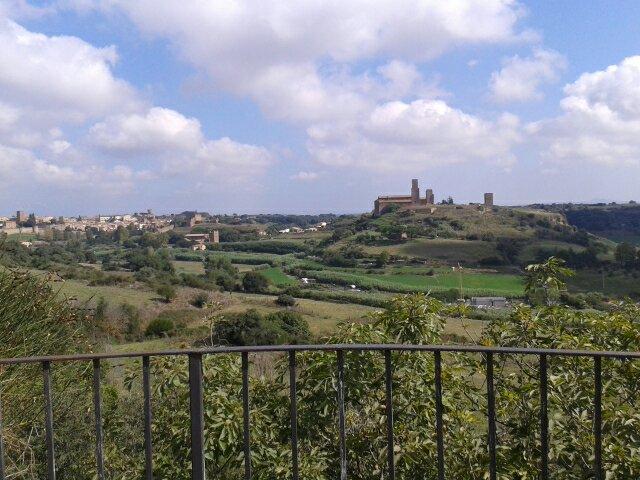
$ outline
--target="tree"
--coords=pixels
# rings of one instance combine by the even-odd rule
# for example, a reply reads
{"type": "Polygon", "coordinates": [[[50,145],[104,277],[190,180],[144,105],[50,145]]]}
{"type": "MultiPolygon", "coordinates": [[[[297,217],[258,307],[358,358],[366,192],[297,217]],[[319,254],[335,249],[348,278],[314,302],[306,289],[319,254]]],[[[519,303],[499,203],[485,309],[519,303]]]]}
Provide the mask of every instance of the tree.
{"type": "Polygon", "coordinates": [[[526,267],[525,292],[529,299],[535,301],[539,301],[549,306],[553,304],[566,289],[565,279],[574,275],[573,270],[564,267],[565,261],[559,258],[551,256],[545,262],[537,264],[531,264],[526,267]]]}
{"type": "Polygon", "coordinates": [[[625,242],[622,242],[616,246],[615,253],[615,259],[621,266],[625,268],[629,268],[633,267],[636,263],[637,257],[636,247],[635,246],[625,242]]]}
{"type": "Polygon", "coordinates": [[[250,271],[244,274],[242,282],[244,290],[251,293],[264,293],[268,289],[269,285],[269,280],[263,274],[258,271],[250,271]]]}
{"type": "Polygon", "coordinates": [[[127,240],[129,239],[129,232],[126,228],[121,225],[118,227],[114,233],[114,239],[117,243],[122,244],[127,240]]]}
{"type": "Polygon", "coordinates": [[[496,246],[496,249],[501,255],[506,262],[511,264],[515,263],[522,249],[522,245],[518,240],[508,237],[503,237],[498,239],[496,246]]]}
{"type": "Polygon", "coordinates": [[[381,268],[382,268],[389,263],[390,257],[388,251],[384,250],[381,253],[376,256],[376,260],[375,263],[376,267],[381,268]]]}

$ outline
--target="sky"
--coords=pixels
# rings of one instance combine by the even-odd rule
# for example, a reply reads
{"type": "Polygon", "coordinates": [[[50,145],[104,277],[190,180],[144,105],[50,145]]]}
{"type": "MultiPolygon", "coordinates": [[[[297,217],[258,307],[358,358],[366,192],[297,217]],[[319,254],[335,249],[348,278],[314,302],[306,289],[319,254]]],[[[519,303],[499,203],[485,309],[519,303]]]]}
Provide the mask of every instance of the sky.
{"type": "Polygon", "coordinates": [[[195,210],[222,213],[352,213],[369,211],[377,195],[409,193],[411,178],[419,178],[422,191],[432,187],[437,200],[451,196],[459,203],[482,201],[483,192],[494,192],[497,204],[640,200],[640,1],[516,0],[223,0],[0,0],[0,216],[19,209],[43,215],[71,215],[152,210],[161,213],[195,210]]]}

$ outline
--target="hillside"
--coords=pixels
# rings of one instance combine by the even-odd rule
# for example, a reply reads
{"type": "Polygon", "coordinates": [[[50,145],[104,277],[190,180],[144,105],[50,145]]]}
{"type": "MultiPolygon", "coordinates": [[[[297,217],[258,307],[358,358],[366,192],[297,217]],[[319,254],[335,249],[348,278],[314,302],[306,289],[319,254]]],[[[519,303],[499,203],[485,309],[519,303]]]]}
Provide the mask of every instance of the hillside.
{"type": "Polygon", "coordinates": [[[489,210],[473,205],[438,205],[433,212],[400,210],[375,217],[368,215],[338,219],[334,224],[333,237],[324,243],[333,248],[359,247],[368,254],[378,254],[385,251],[393,255],[445,265],[491,266],[495,267],[525,264],[551,252],[561,250],[583,251],[590,245],[597,249],[600,256],[605,257],[611,254],[612,244],[589,235],[568,223],[565,216],[561,213],[537,209],[498,207],[489,210]]]}

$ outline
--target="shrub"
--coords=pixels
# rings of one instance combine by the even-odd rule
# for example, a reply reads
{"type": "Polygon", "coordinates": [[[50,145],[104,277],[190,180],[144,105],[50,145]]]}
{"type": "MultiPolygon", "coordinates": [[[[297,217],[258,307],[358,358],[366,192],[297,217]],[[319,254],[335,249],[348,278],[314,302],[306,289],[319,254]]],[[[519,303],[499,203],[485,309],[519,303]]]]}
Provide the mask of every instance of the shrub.
{"type": "Polygon", "coordinates": [[[164,284],[166,285],[160,285],[155,291],[162,297],[165,302],[169,303],[177,297],[177,293],[175,288],[171,285],[164,284]]]}
{"type": "Polygon", "coordinates": [[[120,309],[125,321],[124,330],[126,337],[130,339],[136,339],[140,335],[141,325],[140,313],[139,309],[130,304],[126,303],[121,304],[120,309]]]}
{"type": "Polygon", "coordinates": [[[269,280],[262,273],[254,271],[248,271],[244,276],[242,282],[243,287],[245,291],[252,293],[262,293],[266,291],[269,285],[269,280]]]}
{"type": "Polygon", "coordinates": [[[195,295],[191,299],[190,303],[194,306],[198,308],[202,308],[207,304],[209,300],[209,296],[205,293],[199,293],[195,295]]]}
{"type": "Polygon", "coordinates": [[[296,300],[293,296],[285,294],[280,294],[275,301],[276,304],[281,306],[288,307],[292,307],[296,305],[296,300]]]}
{"type": "Polygon", "coordinates": [[[151,337],[166,336],[174,332],[175,328],[175,324],[171,319],[164,317],[157,317],[150,322],[147,326],[145,331],[145,335],[151,337]]]}
{"type": "Polygon", "coordinates": [[[212,334],[213,341],[219,344],[238,345],[264,345],[305,343],[309,341],[311,334],[307,323],[299,313],[288,311],[275,312],[264,316],[254,309],[242,313],[230,315],[217,322],[214,326],[212,334]]]}

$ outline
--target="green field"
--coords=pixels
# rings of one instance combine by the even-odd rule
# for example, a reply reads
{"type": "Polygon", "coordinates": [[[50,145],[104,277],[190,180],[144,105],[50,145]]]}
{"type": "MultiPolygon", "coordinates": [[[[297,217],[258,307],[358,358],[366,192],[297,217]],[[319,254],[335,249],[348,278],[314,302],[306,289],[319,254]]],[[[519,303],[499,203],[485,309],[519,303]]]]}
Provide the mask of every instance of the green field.
{"type": "Polygon", "coordinates": [[[418,288],[422,287],[442,289],[458,289],[462,283],[463,290],[485,290],[510,296],[523,294],[522,278],[516,275],[502,274],[474,273],[458,275],[457,273],[440,273],[432,276],[409,274],[379,275],[368,275],[364,278],[376,278],[382,282],[386,282],[414,287],[418,288]]]}
{"type": "Polygon", "coordinates": [[[258,270],[266,277],[267,277],[272,284],[278,287],[284,287],[296,285],[299,283],[296,279],[292,277],[287,275],[283,272],[281,268],[275,267],[264,269],[258,270]]]}
{"type": "Polygon", "coordinates": [[[461,276],[456,272],[436,273],[432,276],[406,273],[398,274],[377,274],[355,273],[329,269],[320,271],[307,271],[306,275],[323,283],[334,283],[342,285],[348,285],[352,284],[365,289],[375,289],[394,292],[413,292],[444,291],[452,289],[459,289],[461,280],[463,295],[490,295],[516,297],[523,295],[523,286],[521,277],[517,275],[478,272],[470,273],[463,272],[461,276]]]}

